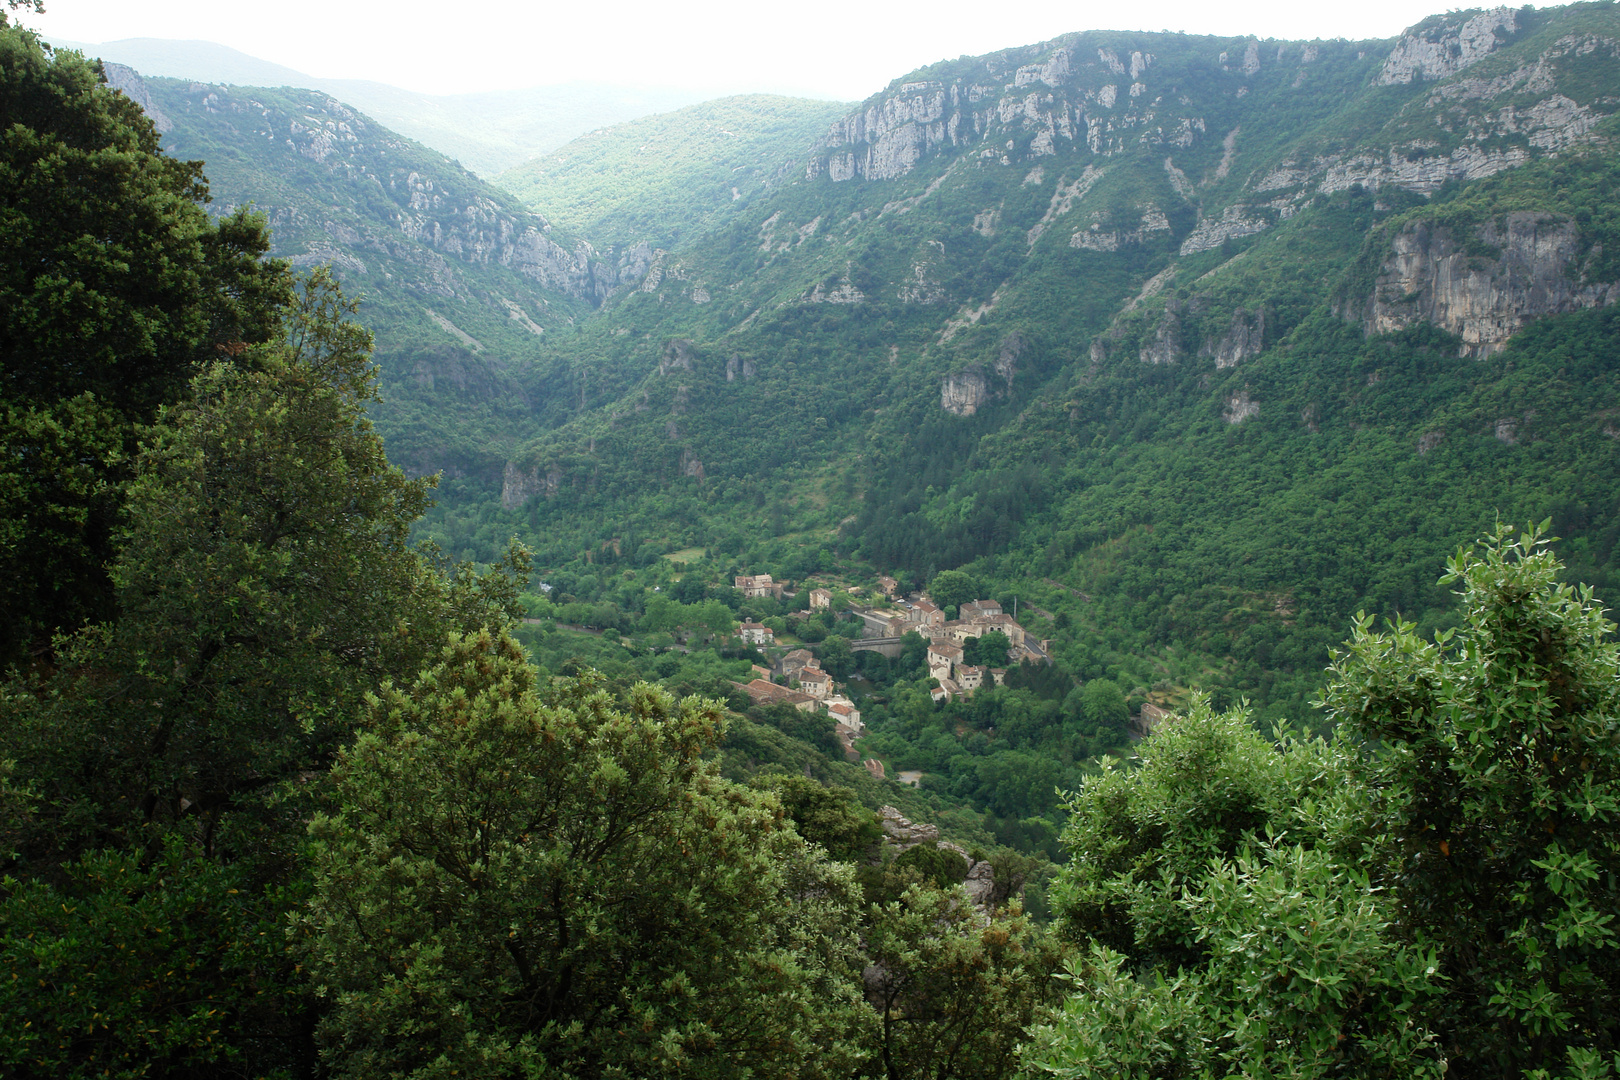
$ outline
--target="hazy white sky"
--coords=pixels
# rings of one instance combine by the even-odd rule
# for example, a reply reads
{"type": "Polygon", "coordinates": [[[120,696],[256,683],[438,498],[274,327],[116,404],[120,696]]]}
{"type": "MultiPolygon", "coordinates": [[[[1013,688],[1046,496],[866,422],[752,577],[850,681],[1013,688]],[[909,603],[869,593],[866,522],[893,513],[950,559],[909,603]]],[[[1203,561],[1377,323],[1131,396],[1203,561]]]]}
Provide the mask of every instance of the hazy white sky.
{"type": "Polygon", "coordinates": [[[1433,0],[1363,0],[1329,3],[1288,0],[1222,4],[1201,0],[1138,0],[1128,3],[968,0],[818,0],[788,5],[765,0],[720,0],[703,4],[626,0],[561,4],[538,0],[435,0],[328,0],[271,4],[190,0],[48,0],[45,15],[25,15],[21,21],[53,37],[96,43],[139,37],[211,40],[318,77],[371,79],[434,94],[503,89],[579,80],[687,87],[720,92],[771,91],[853,100],[875,92],[896,76],[937,60],[1041,41],[1069,31],[1091,29],[1158,30],[1284,38],[1387,37],[1449,5],[1433,0]]]}

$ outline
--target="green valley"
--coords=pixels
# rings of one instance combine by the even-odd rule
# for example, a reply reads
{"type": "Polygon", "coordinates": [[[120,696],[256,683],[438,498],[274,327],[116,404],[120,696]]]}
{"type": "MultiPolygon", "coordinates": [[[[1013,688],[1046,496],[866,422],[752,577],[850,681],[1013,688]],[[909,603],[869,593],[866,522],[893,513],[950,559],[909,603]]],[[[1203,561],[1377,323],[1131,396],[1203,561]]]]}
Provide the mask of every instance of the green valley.
{"type": "Polygon", "coordinates": [[[1620,653],[1601,604],[1620,582],[1620,18],[1606,1],[1438,14],[1385,41],[1089,31],[913,70],[858,104],[759,94],[719,99],[604,127],[487,180],[321,87],[211,85],[50,52],[0,14],[0,408],[5,624],[0,667],[0,1073],[40,1076],[489,1077],[1439,1077],[1593,1080],[1620,1072],[1615,939],[1620,653]]]}

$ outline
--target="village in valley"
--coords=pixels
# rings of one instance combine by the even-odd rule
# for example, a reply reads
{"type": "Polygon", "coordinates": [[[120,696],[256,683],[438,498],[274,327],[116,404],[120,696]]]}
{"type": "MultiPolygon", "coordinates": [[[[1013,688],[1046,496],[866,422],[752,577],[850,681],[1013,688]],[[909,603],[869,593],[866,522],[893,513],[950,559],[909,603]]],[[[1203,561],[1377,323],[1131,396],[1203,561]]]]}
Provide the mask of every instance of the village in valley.
{"type": "MultiPolygon", "coordinates": [[[[1008,639],[1007,665],[1024,662],[1049,663],[1049,641],[1035,639],[995,600],[976,600],[960,604],[954,620],[924,592],[901,596],[899,583],[890,576],[877,578],[883,601],[870,606],[860,603],[860,589],[851,589],[846,612],[858,617],[863,625],[860,636],[849,644],[854,651],[877,651],[891,657],[900,655],[907,633],[915,633],[928,642],[926,661],[933,686],[930,692],[936,703],[969,696],[985,684],[1002,685],[1008,668],[965,663],[964,643],[996,632],[1008,639]]],[[[738,635],[745,646],[757,649],[771,659],[770,667],[755,666],[755,679],[737,685],[757,704],[787,704],[805,712],[822,712],[834,719],[837,737],[850,757],[858,756],[853,743],[865,732],[859,710],[809,649],[778,647],[773,628],[749,619],[740,625],[738,635]]],[[[735,576],[734,585],[747,598],[771,597],[779,600],[796,596],[768,574],[735,576]]],[[[833,590],[819,587],[809,589],[809,606],[802,615],[831,610],[835,602],[833,590]]],[[[883,778],[884,764],[872,758],[864,763],[877,777],[883,778]]],[[[916,783],[913,777],[903,776],[905,782],[916,783]]]]}

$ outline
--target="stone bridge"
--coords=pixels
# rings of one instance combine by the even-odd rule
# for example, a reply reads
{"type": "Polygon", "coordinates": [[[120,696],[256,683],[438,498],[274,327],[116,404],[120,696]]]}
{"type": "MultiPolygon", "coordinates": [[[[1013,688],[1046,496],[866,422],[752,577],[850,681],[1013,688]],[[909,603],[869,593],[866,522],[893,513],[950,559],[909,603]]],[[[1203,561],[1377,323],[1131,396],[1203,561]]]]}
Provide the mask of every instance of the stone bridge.
{"type": "Polygon", "coordinates": [[[873,651],[878,652],[892,659],[902,655],[903,649],[903,637],[882,637],[878,638],[864,638],[851,641],[851,651],[873,651]]]}

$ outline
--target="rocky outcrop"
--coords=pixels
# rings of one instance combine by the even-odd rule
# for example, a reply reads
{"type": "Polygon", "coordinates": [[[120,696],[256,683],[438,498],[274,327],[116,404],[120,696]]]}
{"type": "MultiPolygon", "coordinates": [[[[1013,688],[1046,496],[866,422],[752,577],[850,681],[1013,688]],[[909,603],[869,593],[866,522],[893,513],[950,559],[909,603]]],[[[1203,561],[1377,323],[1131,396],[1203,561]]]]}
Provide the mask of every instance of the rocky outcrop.
{"type": "Polygon", "coordinates": [[[1101,212],[1094,216],[1089,226],[1078,230],[1070,237],[1069,247],[1101,251],[1117,251],[1124,247],[1141,245],[1158,233],[1170,232],[1170,223],[1164,212],[1156,206],[1149,206],[1143,212],[1136,228],[1104,230],[1101,223],[1101,212]]]}
{"type": "Polygon", "coordinates": [[[1152,337],[1142,344],[1139,351],[1139,358],[1142,362],[1155,365],[1176,363],[1182,356],[1181,338],[1182,326],[1179,306],[1172,297],[1167,302],[1152,337]]]}
{"type": "MultiPolygon", "coordinates": [[[[963,886],[970,901],[977,907],[986,908],[994,902],[996,886],[992,864],[985,860],[976,860],[959,845],[940,840],[937,826],[914,824],[893,806],[883,806],[878,812],[879,824],[883,833],[882,847],[897,855],[918,846],[929,845],[955,854],[962,858],[965,872],[963,886]]],[[[873,770],[874,775],[881,777],[881,762],[879,770],[873,770]]]]}
{"type": "Polygon", "coordinates": [[[1235,425],[1255,416],[1260,412],[1260,404],[1252,399],[1249,393],[1246,389],[1227,396],[1223,410],[1223,417],[1228,424],[1235,425]]]}
{"type": "Polygon", "coordinates": [[[135,69],[122,65],[104,61],[102,66],[107,83],[111,88],[120,92],[140,107],[159,133],[168,133],[173,127],[172,121],[155,102],[145,82],[135,69]]]}
{"type": "Polygon", "coordinates": [[[1027,346],[1026,340],[1019,331],[1015,330],[1008,333],[1000,342],[993,368],[994,372],[1004,381],[1006,390],[1011,391],[1016,373],[1018,360],[1027,346]]]}
{"type": "Polygon", "coordinates": [[[884,844],[892,848],[898,854],[924,843],[935,844],[939,839],[939,830],[937,826],[926,824],[914,824],[893,806],[884,806],[878,810],[879,823],[884,835],[884,844]]]}
{"type": "Polygon", "coordinates": [[[1365,298],[1358,313],[1366,334],[1390,333],[1423,321],[1461,337],[1463,355],[1483,358],[1498,350],[1525,323],[1540,316],[1609,304],[1620,298],[1620,284],[1586,280],[1580,263],[1581,241],[1577,225],[1568,218],[1531,212],[1514,212],[1479,226],[1472,253],[1467,237],[1454,236],[1449,229],[1420,221],[1410,223],[1392,238],[1371,296],[1365,298]]]}
{"type": "Polygon", "coordinates": [[[972,416],[991,398],[989,384],[982,369],[975,366],[953,374],[947,374],[942,378],[941,391],[941,406],[944,411],[961,416],[972,416]]]}
{"type": "Polygon", "coordinates": [[[692,344],[689,340],[676,338],[667,342],[660,356],[658,371],[661,376],[666,375],[673,370],[693,371],[696,357],[692,344]]]}
{"type": "Polygon", "coordinates": [[[688,448],[682,451],[679,467],[680,475],[690,477],[702,481],[705,477],[703,462],[693,451],[688,448]]]}
{"type": "Polygon", "coordinates": [[[1392,148],[1384,157],[1362,154],[1343,159],[1325,159],[1320,162],[1318,192],[1333,193],[1359,186],[1373,190],[1389,186],[1425,194],[1433,193],[1449,180],[1472,181],[1524,164],[1529,160],[1528,151],[1516,146],[1485,148],[1466,143],[1447,154],[1416,153],[1392,148]]]}
{"type": "Polygon", "coordinates": [[[1010,393],[1016,376],[1018,360],[1028,345],[1023,335],[1015,330],[1004,336],[998,346],[995,358],[988,372],[977,363],[955,373],[943,376],[941,384],[941,406],[944,411],[961,416],[971,416],[996,395],[1010,393]]]}
{"type": "Polygon", "coordinates": [[[1226,206],[1219,217],[1200,220],[1193,232],[1180,245],[1180,255],[1185,256],[1219,247],[1227,241],[1263,232],[1272,227],[1274,215],[1242,205],[1226,206]]]}
{"type": "Polygon", "coordinates": [[[739,378],[745,381],[750,381],[756,375],[757,367],[753,360],[744,358],[739,354],[735,354],[726,362],[725,377],[727,382],[732,382],[739,378]]]}
{"type": "Polygon", "coordinates": [[[1379,85],[1399,85],[1443,79],[1457,74],[1494,51],[1518,29],[1515,10],[1504,7],[1478,14],[1464,20],[1458,15],[1449,16],[1436,23],[1422,24],[1407,31],[1386,60],[1378,78],[1379,85]]]}
{"type": "Polygon", "coordinates": [[[508,510],[517,509],[534,496],[541,495],[549,499],[555,497],[559,489],[562,476],[561,470],[553,465],[542,474],[540,465],[536,464],[525,470],[514,461],[508,460],[504,468],[501,499],[503,507],[508,510]]]}
{"type": "Polygon", "coordinates": [[[1244,361],[1258,357],[1265,347],[1266,327],[1266,315],[1263,308],[1251,311],[1242,308],[1234,310],[1229,328],[1221,337],[1213,341],[1206,341],[1201,353],[1214,359],[1217,369],[1232,367],[1244,361]]]}

